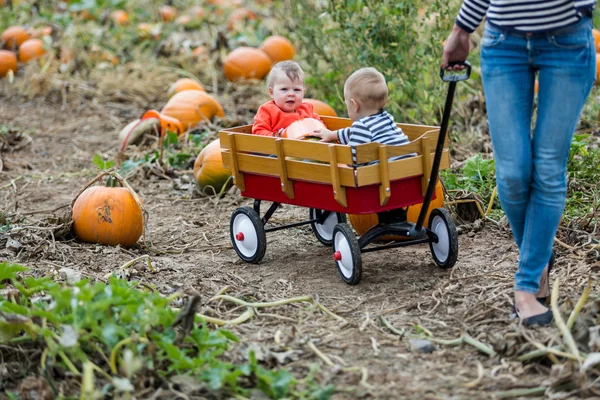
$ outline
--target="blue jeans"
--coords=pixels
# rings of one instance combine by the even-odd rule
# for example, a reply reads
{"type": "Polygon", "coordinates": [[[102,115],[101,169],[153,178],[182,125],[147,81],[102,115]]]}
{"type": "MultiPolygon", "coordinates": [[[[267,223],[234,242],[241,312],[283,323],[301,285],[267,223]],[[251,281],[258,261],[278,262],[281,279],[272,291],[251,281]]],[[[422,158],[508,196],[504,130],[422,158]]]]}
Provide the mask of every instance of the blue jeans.
{"type": "Polygon", "coordinates": [[[543,270],[550,258],[554,239],[565,204],[567,187],[566,168],[571,143],[583,106],[595,80],[596,60],[591,19],[584,16],[581,21],[568,27],[540,34],[525,35],[486,24],[481,45],[481,70],[495,161],[499,197],[520,252],[519,266],[515,278],[514,290],[537,293],[543,270]],[[537,73],[539,84],[536,121],[532,132],[532,120],[534,100],[534,84],[537,73]]]}

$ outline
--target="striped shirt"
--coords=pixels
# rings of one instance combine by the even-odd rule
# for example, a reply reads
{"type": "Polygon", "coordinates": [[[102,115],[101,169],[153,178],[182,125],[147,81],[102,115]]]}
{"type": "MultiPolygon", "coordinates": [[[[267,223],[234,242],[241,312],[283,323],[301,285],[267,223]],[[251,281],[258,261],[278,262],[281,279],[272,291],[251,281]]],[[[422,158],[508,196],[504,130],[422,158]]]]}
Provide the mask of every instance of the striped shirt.
{"type": "Polygon", "coordinates": [[[485,16],[491,25],[524,32],[543,32],[562,28],[576,23],[581,19],[583,14],[589,14],[594,8],[597,0],[464,0],[458,16],[455,23],[462,29],[469,33],[474,32],[485,16]]]}
{"type": "Polygon", "coordinates": [[[350,145],[352,148],[353,161],[356,166],[356,150],[355,146],[372,142],[376,142],[388,145],[400,145],[408,143],[409,139],[395,123],[393,118],[386,110],[382,110],[376,114],[364,117],[353,122],[351,126],[337,131],[338,138],[340,143],[350,145]]]}

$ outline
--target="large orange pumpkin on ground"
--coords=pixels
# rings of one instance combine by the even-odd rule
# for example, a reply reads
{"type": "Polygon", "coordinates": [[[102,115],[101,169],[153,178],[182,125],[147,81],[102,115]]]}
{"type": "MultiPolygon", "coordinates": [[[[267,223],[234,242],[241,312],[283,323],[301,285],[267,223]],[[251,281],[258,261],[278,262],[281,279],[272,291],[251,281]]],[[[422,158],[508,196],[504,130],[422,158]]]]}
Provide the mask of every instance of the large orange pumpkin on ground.
{"type": "Polygon", "coordinates": [[[11,69],[15,75],[17,73],[18,67],[16,54],[11,51],[7,50],[0,50],[0,77],[6,76],[11,69]]]}
{"type": "Polygon", "coordinates": [[[22,43],[19,47],[19,62],[25,63],[37,58],[42,57],[46,52],[43,46],[43,40],[38,38],[32,38],[34,39],[29,39],[22,43]]]}
{"type": "Polygon", "coordinates": [[[282,36],[275,35],[267,38],[263,41],[259,47],[262,50],[269,56],[274,64],[278,62],[288,60],[292,60],[295,54],[295,49],[292,43],[286,38],[282,36]]]}
{"type": "Polygon", "coordinates": [[[184,131],[189,129],[204,120],[210,120],[215,116],[222,118],[224,116],[224,112],[220,104],[214,98],[204,91],[196,90],[184,90],[172,96],[165,105],[161,111],[161,113],[179,120],[183,126],[184,131]]]}
{"type": "Polygon", "coordinates": [[[175,94],[185,90],[196,90],[205,91],[205,88],[197,81],[193,79],[189,78],[181,78],[172,84],[169,88],[167,93],[167,97],[170,98],[175,94]]]}
{"type": "Polygon", "coordinates": [[[193,170],[195,179],[201,191],[207,194],[219,194],[225,184],[227,187],[223,190],[227,190],[233,183],[231,179],[231,170],[223,167],[220,144],[219,139],[216,139],[202,149],[195,161],[193,170]]]}
{"type": "MultiPolygon", "coordinates": [[[[379,222],[377,214],[373,213],[374,214],[349,214],[348,219],[353,227],[359,235],[362,235],[379,222]]],[[[436,198],[431,201],[428,212],[425,217],[424,226],[428,227],[430,211],[436,208],[442,207],[444,203],[444,195],[442,183],[438,180],[435,191],[436,198]]],[[[418,204],[408,207],[407,220],[411,222],[416,223],[423,204],[418,204]]],[[[378,239],[378,241],[385,241],[403,239],[402,237],[389,236],[385,236],[378,239]]]]}
{"type": "Polygon", "coordinates": [[[304,137],[309,136],[317,129],[326,128],[323,122],[313,118],[304,118],[289,125],[283,132],[282,137],[292,139],[300,139],[304,137]]]}
{"type": "Polygon", "coordinates": [[[318,114],[320,116],[328,116],[337,117],[337,114],[333,108],[326,103],[319,100],[307,98],[306,97],[303,101],[303,102],[312,104],[313,106],[314,113],[318,114]]]}
{"type": "Polygon", "coordinates": [[[252,79],[263,79],[270,71],[272,64],[271,60],[268,55],[261,50],[249,47],[239,47],[231,52],[226,58],[223,65],[225,77],[230,81],[234,81],[252,79]]]}
{"type": "Polygon", "coordinates": [[[143,215],[140,207],[133,196],[126,188],[118,187],[93,186],[85,190],[75,201],[72,214],[74,234],[79,240],[91,243],[99,243],[112,246],[118,245],[129,247],[135,244],[143,233],[143,215]]]}
{"type": "Polygon", "coordinates": [[[17,49],[20,45],[31,37],[29,32],[23,27],[19,26],[13,26],[6,29],[1,35],[1,39],[4,43],[4,47],[7,49],[17,49]]]}

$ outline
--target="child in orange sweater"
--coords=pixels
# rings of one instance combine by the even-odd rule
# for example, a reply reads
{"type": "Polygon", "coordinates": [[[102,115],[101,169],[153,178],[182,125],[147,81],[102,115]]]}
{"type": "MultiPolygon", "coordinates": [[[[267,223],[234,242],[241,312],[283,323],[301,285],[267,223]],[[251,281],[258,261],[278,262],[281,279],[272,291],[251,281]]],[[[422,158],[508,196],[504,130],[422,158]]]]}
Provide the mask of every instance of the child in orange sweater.
{"type": "Polygon", "coordinates": [[[271,70],[267,79],[268,92],[272,100],[260,106],[254,119],[254,123],[252,129],[253,134],[268,136],[280,136],[287,127],[292,123],[305,118],[312,118],[320,120],[319,116],[314,113],[313,105],[308,103],[303,103],[304,94],[305,90],[304,85],[304,74],[302,69],[296,62],[290,61],[284,61],[276,64],[271,70]]]}

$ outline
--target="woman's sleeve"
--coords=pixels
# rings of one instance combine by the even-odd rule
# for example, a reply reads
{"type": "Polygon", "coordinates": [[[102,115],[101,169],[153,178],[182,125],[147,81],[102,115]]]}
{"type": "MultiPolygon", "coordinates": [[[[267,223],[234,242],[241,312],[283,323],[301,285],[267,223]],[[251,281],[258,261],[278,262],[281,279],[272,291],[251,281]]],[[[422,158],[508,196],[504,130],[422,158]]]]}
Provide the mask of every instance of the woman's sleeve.
{"type": "Polygon", "coordinates": [[[490,0],[464,0],[458,16],[456,20],[457,25],[466,32],[471,33],[477,28],[484,18],[490,5],[490,0]]]}
{"type": "Polygon", "coordinates": [[[273,129],[271,123],[271,115],[265,110],[261,107],[257,112],[254,118],[254,123],[252,127],[252,134],[266,136],[273,136],[273,129]]]}

